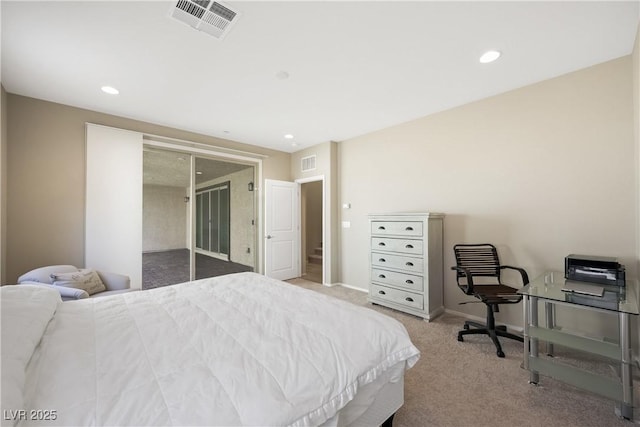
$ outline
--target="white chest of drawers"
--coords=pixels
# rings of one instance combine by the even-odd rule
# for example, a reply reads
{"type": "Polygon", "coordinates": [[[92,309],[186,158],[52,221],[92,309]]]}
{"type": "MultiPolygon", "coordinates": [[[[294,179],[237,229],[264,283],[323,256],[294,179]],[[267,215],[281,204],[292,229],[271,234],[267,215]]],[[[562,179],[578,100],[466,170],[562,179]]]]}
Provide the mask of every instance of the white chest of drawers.
{"type": "Polygon", "coordinates": [[[371,303],[382,305],[422,317],[428,321],[443,312],[443,214],[429,213],[396,213],[392,214],[369,214],[370,232],[370,274],[369,299],[371,303]]]}

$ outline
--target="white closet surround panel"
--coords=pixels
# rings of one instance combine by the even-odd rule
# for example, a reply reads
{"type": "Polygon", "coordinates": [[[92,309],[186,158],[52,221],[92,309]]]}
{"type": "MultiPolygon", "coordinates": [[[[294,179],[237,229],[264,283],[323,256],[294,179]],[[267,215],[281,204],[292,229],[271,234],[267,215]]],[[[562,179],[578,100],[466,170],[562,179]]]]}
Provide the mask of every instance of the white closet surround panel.
{"type": "Polygon", "coordinates": [[[141,289],[142,261],[142,218],[143,134],[135,132],[86,123],[86,194],[85,217],[85,266],[99,270],[116,272],[130,276],[132,288],[141,289]]]}

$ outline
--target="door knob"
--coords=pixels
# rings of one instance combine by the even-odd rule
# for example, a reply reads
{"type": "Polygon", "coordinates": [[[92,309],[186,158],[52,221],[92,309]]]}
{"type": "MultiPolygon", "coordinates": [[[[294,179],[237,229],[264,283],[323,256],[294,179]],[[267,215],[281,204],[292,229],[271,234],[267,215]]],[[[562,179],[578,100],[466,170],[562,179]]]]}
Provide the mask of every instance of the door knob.
{"type": "Polygon", "coordinates": [[[273,236],[271,235],[267,235],[266,238],[268,239],[272,239],[273,236]]]}

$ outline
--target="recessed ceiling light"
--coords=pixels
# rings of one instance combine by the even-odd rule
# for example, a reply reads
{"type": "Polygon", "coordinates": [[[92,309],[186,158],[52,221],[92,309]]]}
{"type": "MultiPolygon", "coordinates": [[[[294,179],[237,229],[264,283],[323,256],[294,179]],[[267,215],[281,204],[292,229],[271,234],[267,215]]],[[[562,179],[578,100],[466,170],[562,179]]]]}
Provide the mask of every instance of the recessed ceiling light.
{"type": "Polygon", "coordinates": [[[291,134],[285,134],[284,137],[286,139],[292,139],[295,137],[291,134]]]}
{"type": "Polygon", "coordinates": [[[197,176],[198,175],[202,175],[204,173],[201,171],[196,171],[197,176]]]}
{"type": "Polygon", "coordinates": [[[482,55],[479,60],[482,63],[488,63],[492,62],[496,60],[501,56],[501,52],[499,51],[493,50],[489,50],[482,55]]]}
{"type": "Polygon", "coordinates": [[[115,95],[119,94],[119,92],[116,88],[109,86],[104,86],[100,89],[104,92],[108,94],[115,95]]]}

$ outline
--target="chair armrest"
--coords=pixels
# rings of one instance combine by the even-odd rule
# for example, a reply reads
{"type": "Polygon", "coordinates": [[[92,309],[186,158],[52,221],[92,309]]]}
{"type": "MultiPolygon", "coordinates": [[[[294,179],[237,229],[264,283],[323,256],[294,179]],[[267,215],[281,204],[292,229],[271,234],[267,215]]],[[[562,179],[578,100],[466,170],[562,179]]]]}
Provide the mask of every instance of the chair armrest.
{"type": "Polygon", "coordinates": [[[108,291],[130,289],[130,280],[129,276],[119,274],[115,273],[111,273],[98,271],[97,273],[104,284],[108,291]]]}
{"type": "Polygon", "coordinates": [[[525,285],[529,284],[529,280],[528,275],[524,269],[523,268],[515,267],[507,265],[502,265],[501,264],[500,269],[512,269],[518,271],[522,277],[523,285],[525,285]]]}
{"type": "Polygon", "coordinates": [[[32,285],[36,285],[48,287],[57,290],[60,294],[63,300],[73,300],[89,298],[89,294],[84,290],[70,287],[58,286],[37,282],[28,281],[24,281],[19,284],[22,285],[27,284],[32,285]]]}
{"type": "Polygon", "coordinates": [[[59,286],[50,285],[57,289],[61,296],[63,300],[75,300],[89,298],[89,294],[84,290],[75,288],[59,286]]]}
{"type": "Polygon", "coordinates": [[[467,282],[466,286],[458,283],[458,287],[463,290],[464,293],[468,295],[473,295],[473,290],[474,286],[473,281],[473,277],[470,271],[466,268],[456,266],[452,266],[451,269],[458,272],[463,274],[467,278],[467,282]]]}

